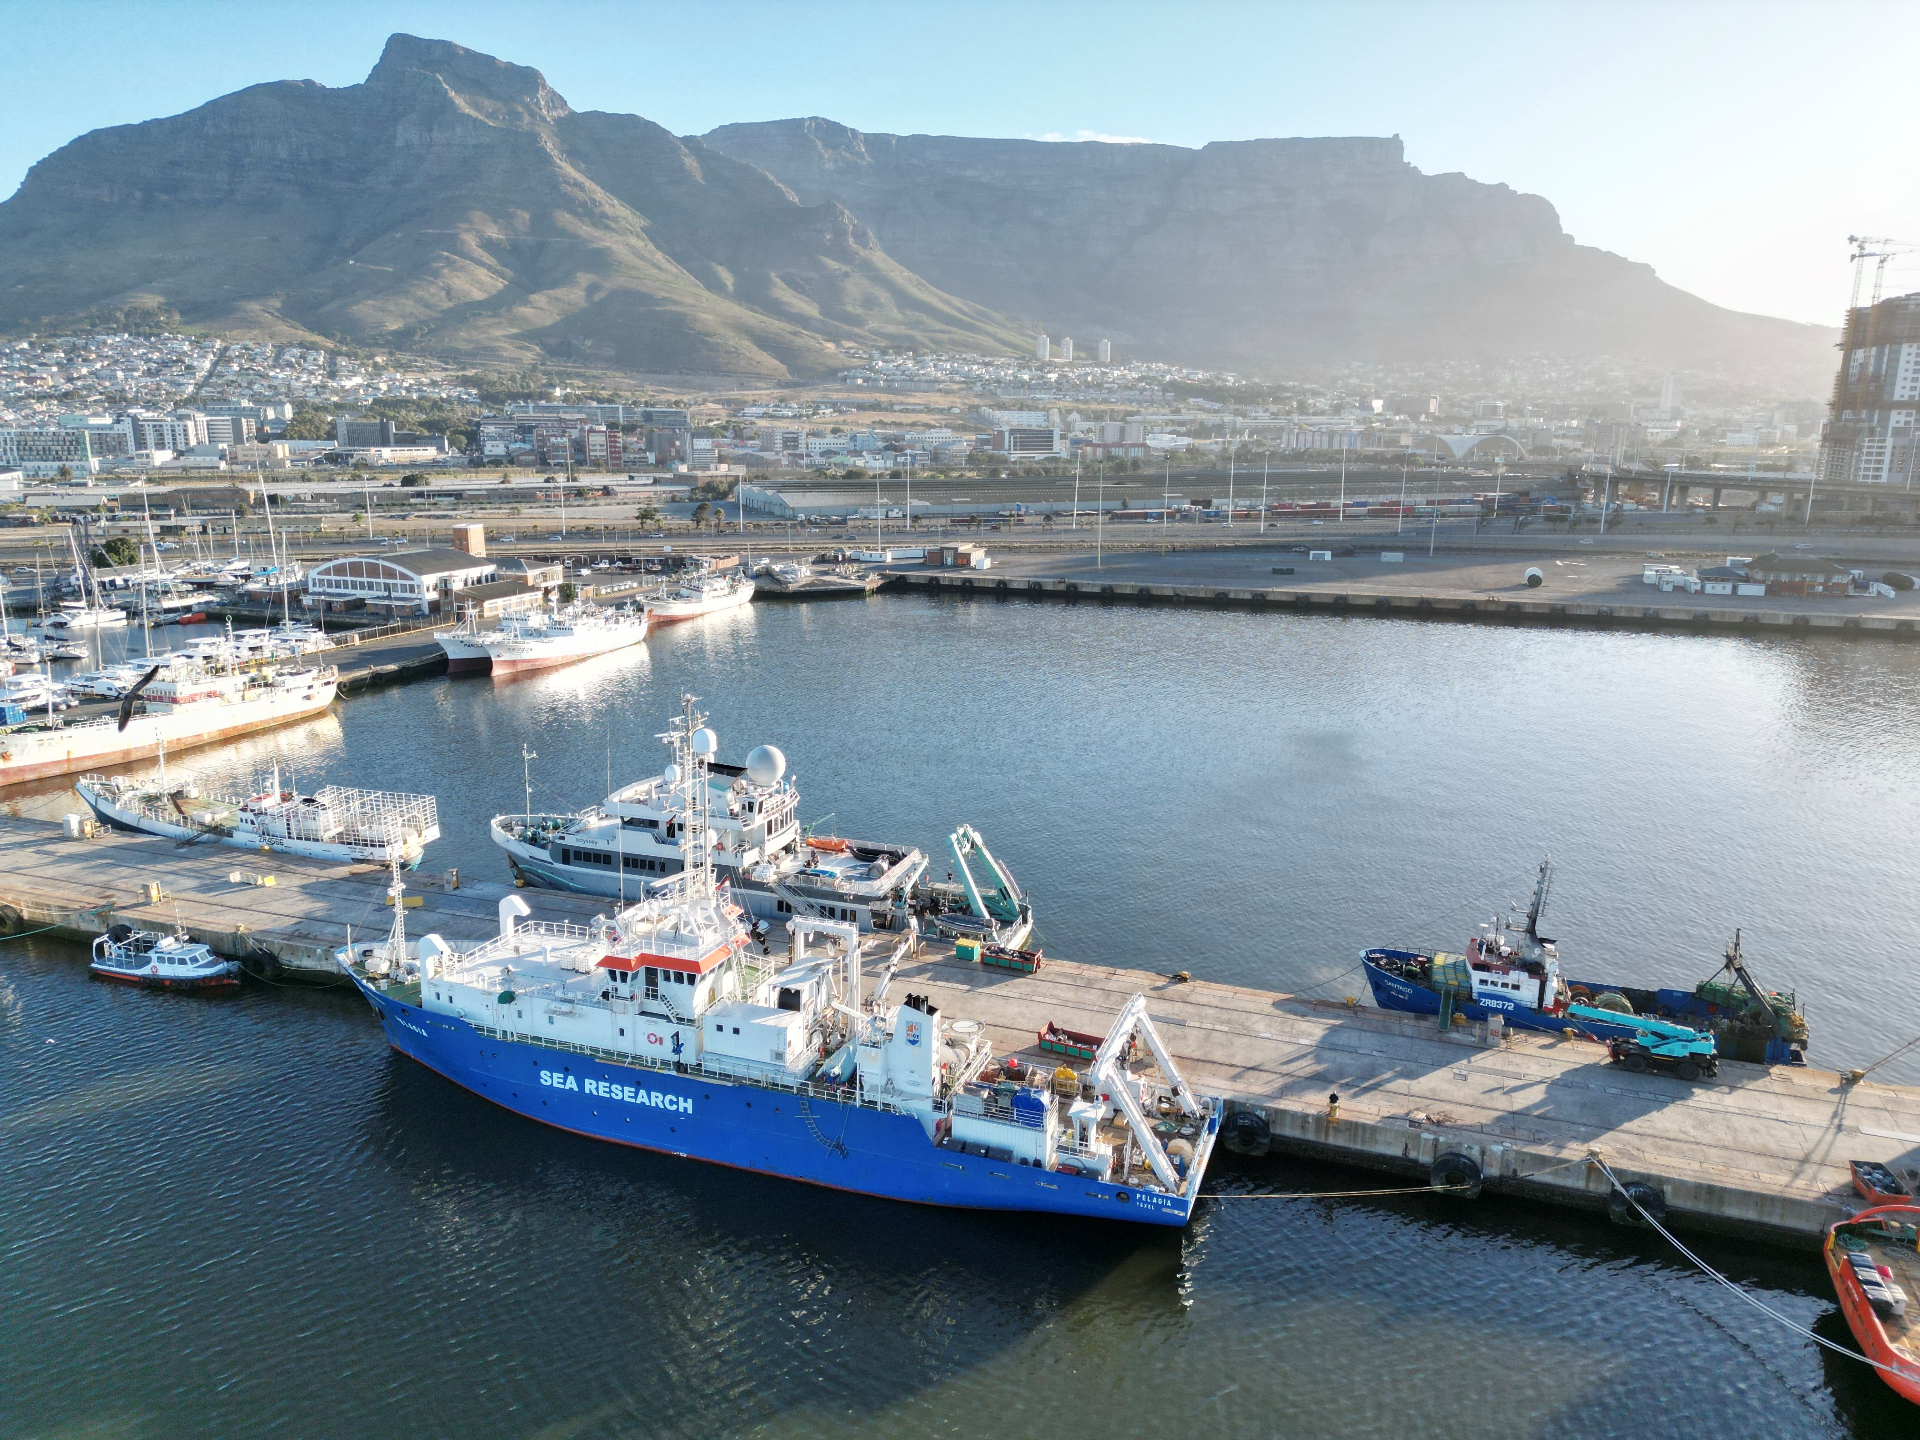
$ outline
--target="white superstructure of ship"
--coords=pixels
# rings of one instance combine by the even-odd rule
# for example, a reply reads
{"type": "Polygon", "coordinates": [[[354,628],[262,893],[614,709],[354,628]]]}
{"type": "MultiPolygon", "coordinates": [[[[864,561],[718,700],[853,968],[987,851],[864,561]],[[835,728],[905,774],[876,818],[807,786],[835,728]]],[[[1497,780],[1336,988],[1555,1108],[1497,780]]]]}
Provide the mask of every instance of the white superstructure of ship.
{"type": "Polygon", "coordinates": [[[328,709],[337,691],[338,673],[332,666],[299,665],[246,671],[215,672],[193,664],[156,664],[154,677],[123,701],[121,712],[72,723],[40,720],[0,729],[0,786],[131,762],[158,755],[163,748],[177,750],[210,743],[311,716],[328,709]]]}
{"type": "Polygon", "coordinates": [[[494,632],[481,638],[493,676],[508,675],[572,663],[636,645],[646,638],[650,625],[650,611],[634,607],[605,608],[582,603],[556,612],[544,626],[494,632]]]}
{"type": "Polygon", "coordinates": [[[655,626],[681,622],[747,604],[752,600],[755,590],[754,580],[736,568],[723,570],[709,567],[689,572],[675,583],[647,599],[647,609],[655,626]]]}
{"type": "Polygon", "coordinates": [[[194,774],[176,770],[169,776],[163,758],[158,774],[144,777],[86,774],[74,786],[98,818],[116,827],[183,840],[203,840],[242,848],[271,850],[328,860],[418,866],[425,846],[440,836],[435,796],[326,785],[309,796],[283,781],[277,765],[269,782],[252,794],[238,799],[204,795],[194,774]]]}

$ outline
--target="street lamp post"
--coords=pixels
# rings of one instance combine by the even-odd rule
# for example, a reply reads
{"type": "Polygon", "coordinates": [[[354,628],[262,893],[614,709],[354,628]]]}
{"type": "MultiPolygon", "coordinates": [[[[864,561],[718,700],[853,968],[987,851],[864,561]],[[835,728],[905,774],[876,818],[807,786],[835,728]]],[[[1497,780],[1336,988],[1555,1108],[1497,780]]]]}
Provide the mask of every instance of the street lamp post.
{"type": "Polygon", "coordinates": [[[1103,568],[1104,481],[1104,460],[1098,471],[1098,494],[1096,524],[1096,568],[1103,568]]]}

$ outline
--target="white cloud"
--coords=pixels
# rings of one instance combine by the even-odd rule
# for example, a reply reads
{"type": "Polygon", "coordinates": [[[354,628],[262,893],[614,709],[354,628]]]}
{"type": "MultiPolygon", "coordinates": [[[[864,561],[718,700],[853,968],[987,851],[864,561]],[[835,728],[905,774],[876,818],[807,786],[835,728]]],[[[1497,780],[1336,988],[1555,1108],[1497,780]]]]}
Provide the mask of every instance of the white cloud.
{"type": "Polygon", "coordinates": [[[1093,142],[1115,144],[1147,144],[1155,143],[1145,137],[1116,135],[1082,128],[1070,135],[1058,132],[1049,132],[1037,135],[1029,134],[1022,137],[1047,142],[1093,142]]]}

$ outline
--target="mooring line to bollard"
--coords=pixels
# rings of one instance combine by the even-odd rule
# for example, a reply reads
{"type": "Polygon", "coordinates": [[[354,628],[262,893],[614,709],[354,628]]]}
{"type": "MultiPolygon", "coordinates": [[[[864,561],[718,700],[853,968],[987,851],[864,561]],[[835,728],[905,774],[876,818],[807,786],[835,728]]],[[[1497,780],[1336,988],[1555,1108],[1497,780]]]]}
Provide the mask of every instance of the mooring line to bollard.
{"type": "MultiPolygon", "coordinates": [[[[1203,1199],[1296,1200],[1361,1198],[1432,1193],[1464,1193],[1472,1187],[1451,1184],[1330,1192],[1240,1193],[1206,1192],[1197,1198],[1203,1199]]],[[[1535,1171],[1506,1178],[1525,1180],[1576,1165],[1589,1163],[1592,1156],[1584,1155],[1535,1171]]]]}
{"type": "Polygon", "coordinates": [[[1647,1224],[1667,1240],[1687,1259],[1713,1280],[1774,1321],[1815,1344],[1889,1374],[1912,1380],[1919,1374],[1914,1367],[1903,1367],[1880,1362],[1846,1346],[1827,1339],[1777,1311],[1717,1270],[1691,1250],[1643,1208],[1639,1201],[1614,1174],[1598,1154],[1592,1154],[1590,1159],[1647,1224]]]}

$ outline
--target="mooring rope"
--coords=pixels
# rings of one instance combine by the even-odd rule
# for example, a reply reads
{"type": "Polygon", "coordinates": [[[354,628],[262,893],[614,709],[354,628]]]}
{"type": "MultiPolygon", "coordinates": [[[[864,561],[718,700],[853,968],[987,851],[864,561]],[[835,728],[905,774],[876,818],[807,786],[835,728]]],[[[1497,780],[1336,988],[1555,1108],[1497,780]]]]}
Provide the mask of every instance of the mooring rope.
{"type": "Polygon", "coordinates": [[[1711,1266],[1676,1237],[1641,1205],[1639,1201],[1613,1173],[1600,1156],[1596,1154],[1591,1156],[1593,1162],[1647,1224],[1665,1238],[1688,1260],[1713,1280],[1774,1321],[1815,1344],[1839,1354],[1910,1381],[1920,1380],[1920,1368],[1890,1364],[1873,1359],[1837,1342],[1825,1338],[1777,1311],[1711,1266]]]}
{"type": "MultiPolygon", "coordinates": [[[[1448,1184],[1330,1192],[1240,1193],[1208,1192],[1198,1198],[1225,1200],[1295,1200],[1363,1198],[1431,1193],[1462,1193],[1472,1188],[1466,1185],[1448,1184]]],[[[1582,1155],[1511,1179],[1530,1179],[1575,1165],[1588,1163],[1589,1156],[1582,1155]]]]}

